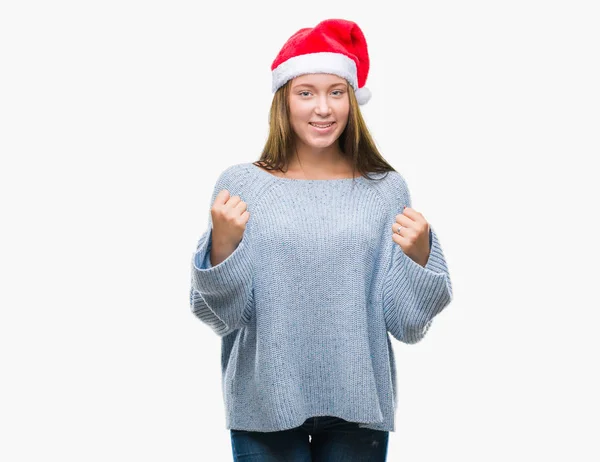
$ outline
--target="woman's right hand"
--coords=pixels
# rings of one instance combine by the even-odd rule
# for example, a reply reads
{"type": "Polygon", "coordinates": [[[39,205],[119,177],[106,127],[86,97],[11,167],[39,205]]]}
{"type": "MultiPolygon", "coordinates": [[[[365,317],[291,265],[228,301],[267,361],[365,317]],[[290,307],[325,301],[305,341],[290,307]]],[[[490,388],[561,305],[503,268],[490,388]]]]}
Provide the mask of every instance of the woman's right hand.
{"type": "Polygon", "coordinates": [[[248,205],[237,195],[230,197],[230,193],[227,189],[223,189],[217,195],[211,208],[212,226],[212,240],[214,249],[220,251],[214,253],[217,255],[225,253],[229,254],[237,247],[243,236],[250,214],[246,209],[248,205]]]}

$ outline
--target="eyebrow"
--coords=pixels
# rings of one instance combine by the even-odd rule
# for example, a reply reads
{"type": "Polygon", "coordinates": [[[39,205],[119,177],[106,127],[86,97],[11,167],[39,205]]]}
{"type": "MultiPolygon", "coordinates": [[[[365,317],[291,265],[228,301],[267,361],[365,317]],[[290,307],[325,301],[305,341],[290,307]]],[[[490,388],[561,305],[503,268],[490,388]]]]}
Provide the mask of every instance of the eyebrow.
{"type": "MultiPolygon", "coordinates": [[[[316,88],[315,86],[311,84],[304,83],[302,84],[298,84],[294,86],[294,90],[295,89],[299,87],[306,87],[314,89],[316,88]]],[[[341,83],[337,83],[330,85],[329,89],[330,88],[337,86],[342,86],[346,87],[348,85],[345,83],[339,82],[341,83]]]]}

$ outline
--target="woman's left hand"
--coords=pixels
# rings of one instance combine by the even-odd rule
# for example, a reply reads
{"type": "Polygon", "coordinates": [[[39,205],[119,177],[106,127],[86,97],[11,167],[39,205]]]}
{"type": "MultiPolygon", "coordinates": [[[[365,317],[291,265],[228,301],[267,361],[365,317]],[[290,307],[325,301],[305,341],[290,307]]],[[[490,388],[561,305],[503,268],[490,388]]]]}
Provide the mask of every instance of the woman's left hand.
{"type": "Polygon", "coordinates": [[[430,251],[429,238],[430,229],[428,223],[421,213],[410,207],[405,207],[402,213],[396,216],[396,220],[392,227],[392,240],[401,247],[404,254],[420,265],[424,267],[428,260],[430,251]],[[402,226],[398,234],[398,226],[402,226]]]}

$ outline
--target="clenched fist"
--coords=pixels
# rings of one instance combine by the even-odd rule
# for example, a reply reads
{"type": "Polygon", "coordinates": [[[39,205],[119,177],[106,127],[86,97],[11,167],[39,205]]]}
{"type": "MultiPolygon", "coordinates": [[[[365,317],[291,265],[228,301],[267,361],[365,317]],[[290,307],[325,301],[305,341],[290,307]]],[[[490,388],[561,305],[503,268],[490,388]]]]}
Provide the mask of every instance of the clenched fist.
{"type": "Polygon", "coordinates": [[[395,217],[396,221],[392,226],[392,240],[399,245],[407,256],[420,265],[424,267],[428,260],[430,251],[429,238],[429,225],[421,213],[410,207],[405,207],[402,213],[395,217]],[[398,230],[400,225],[400,232],[398,230]]]}
{"type": "Polygon", "coordinates": [[[212,230],[211,264],[214,266],[224,260],[235,250],[242,239],[250,214],[246,209],[247,205],[238,195],[230,197],[229,190],[223,189],[217,195],[211,208],[212,230]]]}

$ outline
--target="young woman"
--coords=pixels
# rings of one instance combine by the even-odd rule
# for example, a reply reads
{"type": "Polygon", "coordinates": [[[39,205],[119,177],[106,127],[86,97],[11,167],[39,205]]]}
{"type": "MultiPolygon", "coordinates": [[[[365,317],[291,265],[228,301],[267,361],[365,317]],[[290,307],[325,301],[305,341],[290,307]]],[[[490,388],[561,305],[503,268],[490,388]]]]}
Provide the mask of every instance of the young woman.
{"type": "Polygon", "coordinates": [[[222,339],[222,385],[234,460],[276,461],[289,460],[386,460],[389,431],[394,431],[394,416],[397,405],[396,367],[390,337],[409,344],[422,340],[434,318],[452,300],[452,287],[444,254],[434,229],[412,205],[406,180],[381,157],[364,123],[359,106],[371,98],[365,84],[370,64],[364,34],[354,22],[331,18],[291,36],[272,64],[274,98],[270,113],[270,134],[259,160],[230,166],[219,175],[212,194],[208,228],[200,239],[192,259],[191,307],[194,314],[222,339]]]}

